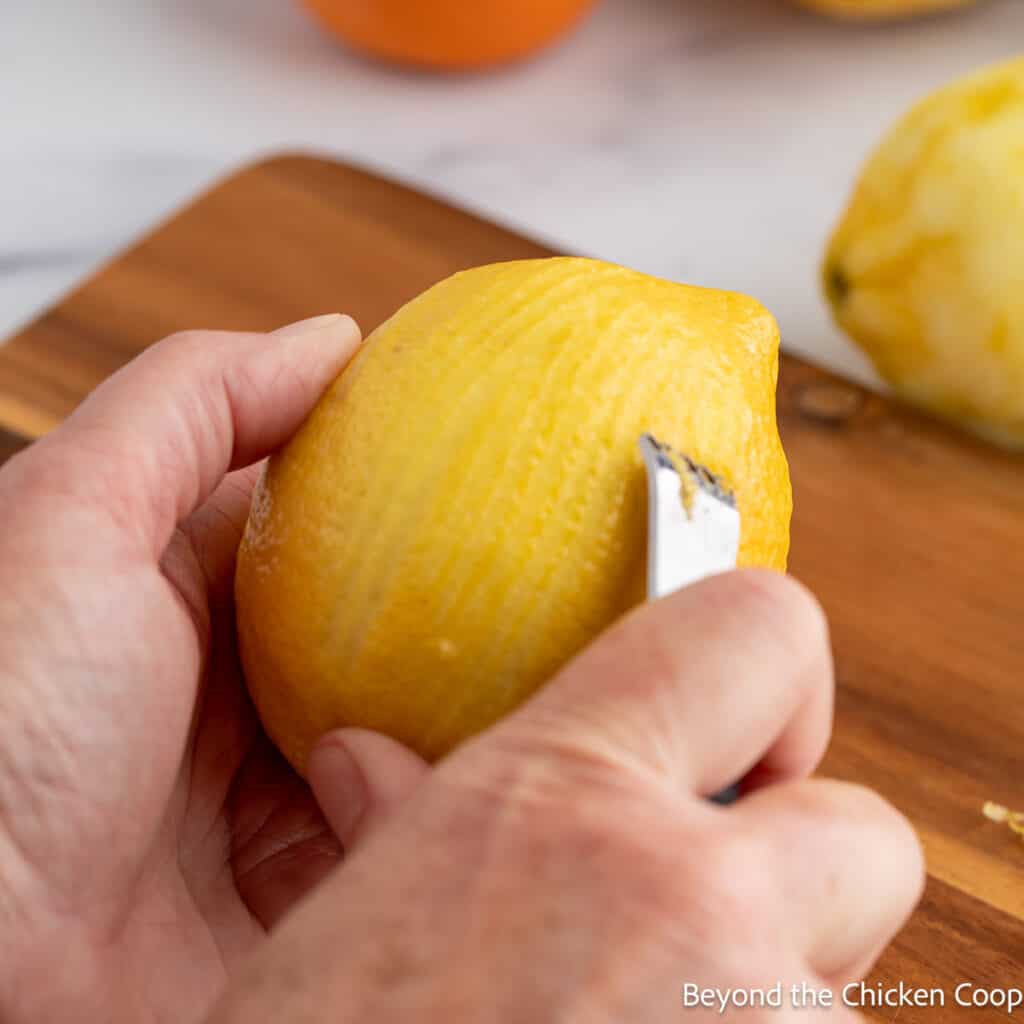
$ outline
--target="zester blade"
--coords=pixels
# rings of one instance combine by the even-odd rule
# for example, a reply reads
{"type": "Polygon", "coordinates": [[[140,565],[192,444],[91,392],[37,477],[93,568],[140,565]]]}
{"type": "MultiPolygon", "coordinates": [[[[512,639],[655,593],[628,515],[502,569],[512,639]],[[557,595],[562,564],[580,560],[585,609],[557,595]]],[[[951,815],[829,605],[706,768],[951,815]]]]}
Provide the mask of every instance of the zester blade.
{"type": "MultiPolygon", "coordinates": [[[[648,434],[639,440],[649,481],[648,570],[648,599],[656,600],[707,577],[734,569],[737,562],[740,534],[740,517],[734,494],[720,479],[689,457],[648,434]]],[[[729,805],[739,798],[738,784],[712,797],[714,803],[729,805]]]]}
{"type": "Polygon", "coordinates": [[[647,470],[649,495],[648,508],[648,599],[658,599],[707,577],[734,569],[737,562],[740,534],[740,517],[733,492],[722,480],[687,456],[646,433],[639,442],[647,470]]]}

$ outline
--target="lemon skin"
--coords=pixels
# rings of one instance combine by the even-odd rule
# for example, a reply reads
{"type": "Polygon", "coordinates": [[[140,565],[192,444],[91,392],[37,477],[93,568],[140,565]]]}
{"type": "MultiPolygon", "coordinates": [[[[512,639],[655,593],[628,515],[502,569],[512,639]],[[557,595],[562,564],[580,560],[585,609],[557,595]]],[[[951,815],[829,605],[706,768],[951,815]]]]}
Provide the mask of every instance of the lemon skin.
{"type": "Polygon", "coordinates": [[[923,14],[935,13],[974,5],[978,0],[798,0],[803,6],[834,17],[849,20],[874,21],[892,19],[901,19],[923,14]]]}
{"type": "Polygon", "coordinates": [[[456,275],[423,294],[375,331],[293,440],[271,462],[257,490],[238,561],[236,587],[239,640],[248,686],[269,734],[300,772],[315,741],[332,727],[356,726],[385,732],[433,760],[514,708],[614,619],[644,598],[645,482],[637,441],[646,430],[676,445],[734,484],[743,517],[740,563],[784,569],[789,541],[791,486],[774,416],[779,333],[772,317],[756,301],[740,295],[678,285],[592,260],[558,259],[497,264],[456,275]]]}
{"type": "Polygon", "coordinates": [[[960,80],[929,97],[898,122],[867,163],[848,208],[830,242],[824,268],[824,288],[838,324],[867,352],[883,377],[906,399],[1008,447],[1024,448],[1024,60],[1018,59],[960,80]]]}

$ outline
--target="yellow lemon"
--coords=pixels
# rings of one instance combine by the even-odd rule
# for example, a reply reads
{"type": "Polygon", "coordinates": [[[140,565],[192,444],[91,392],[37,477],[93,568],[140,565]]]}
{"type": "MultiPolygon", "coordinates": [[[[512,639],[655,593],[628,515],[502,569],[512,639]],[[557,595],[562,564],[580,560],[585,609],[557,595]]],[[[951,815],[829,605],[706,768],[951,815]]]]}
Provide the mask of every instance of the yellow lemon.
{"type": "Polygon", "coordinates": [[[960,80],[923,101],[897,124],[866,165],[849,207],[831,241],[825,263],[825,288],[837,321],[871,357],[881,374],[906,398],[1008,446],[1024,447],[1024,60],[1018,59],[960,80]]]}
{"type": "Polygon", "coordinates": [[[300,771],[315,740],[334,726],[358,726],[386,733],[434,759],[518,705],[616,617],[643,599],[646,490],[638,440],[647,431],[685,451],[733,484],[742,516],[741,564],[785,567],[792,493],[774,416],[779,331],[760,304],[741,295],[674,284],[603,263],[578,258],[501,263],[458,274],[421,295],[375,331],[293,440],[272,460],[257,490],[239,558],[236,585],[239,638],[247,682],[269,735],[300,771]]]}
{"type": "Polygon", "coordinates": [[[904,18],[915,15],[943,11],[973,5],[978,0],[798,0],[806,7],[837,17],[856,20],[875,20],[904,18]]]}

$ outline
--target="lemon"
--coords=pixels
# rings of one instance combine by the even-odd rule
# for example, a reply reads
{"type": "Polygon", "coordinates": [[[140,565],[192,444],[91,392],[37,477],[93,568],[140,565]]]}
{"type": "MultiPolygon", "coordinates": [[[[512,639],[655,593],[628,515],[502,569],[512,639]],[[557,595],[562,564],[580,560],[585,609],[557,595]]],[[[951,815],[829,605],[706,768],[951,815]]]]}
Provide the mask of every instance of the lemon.
{"type": "Polygon", "coordinates": [[[899,122],[866,164],[849,208],[832,238],[825,263],[825,288],[838,323],[860,344],[895,390],[909,400],[1005,445],[1024,448],[1024,60],[1018,59],[960,80],[926,99],[899,122]]]}
{"type": "Polygon", "coordinates": [[[374,332],[292,441],[272,460],[258,488],[239,556],[236,585],[239,640],[248,685],[269,735],[300,772],[313,743],[333,726],[357,726],[382,731],[434,759],[513,709],[621,613],[642,600],[646,541],[645,479],[637,441],[646,430],[689,453],[735,486],[742,516],[741,563],[784,568],[792,494],[775,418],[778,330],[761,305],[741,295],[674,284],[583,258],[501,263],[458,274],[422,294],[374,332]]]}
{"type": "Polygon", "coordinates": [[[806,7],[841,18],[861,20],[876,20],[907,17],[920,14],[942,11],[973,5],[978,0],[798,0],[806,7]]]}

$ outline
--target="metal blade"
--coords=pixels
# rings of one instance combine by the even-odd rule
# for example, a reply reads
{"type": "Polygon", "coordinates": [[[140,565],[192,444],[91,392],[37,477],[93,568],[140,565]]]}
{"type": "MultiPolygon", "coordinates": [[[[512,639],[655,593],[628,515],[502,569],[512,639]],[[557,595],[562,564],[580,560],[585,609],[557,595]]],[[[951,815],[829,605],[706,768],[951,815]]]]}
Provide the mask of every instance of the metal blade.
{"type": "MultiPolygon", "coordinates": [[[[740,535],[740,517],[732,491],[705,468],[650,435],[644,435],[639,442],[649,481],[648,573],[648,599],[655,600],[709,576],[734,569],[737,561],[740,535]]],[[[726,805],[734,803],[739,797],[738,785],[725,790],[712,798],[715,803],[726,805]]]]}
{"type": "Polygon", "coordinates": [[[648,434],[640,439],[640,447],[647,469],[649,487],[648,518],[648,598],[658,599],[709,576],[736,568],[740,535],[740,517],[732,491],[704,467],[648,434]]]}

